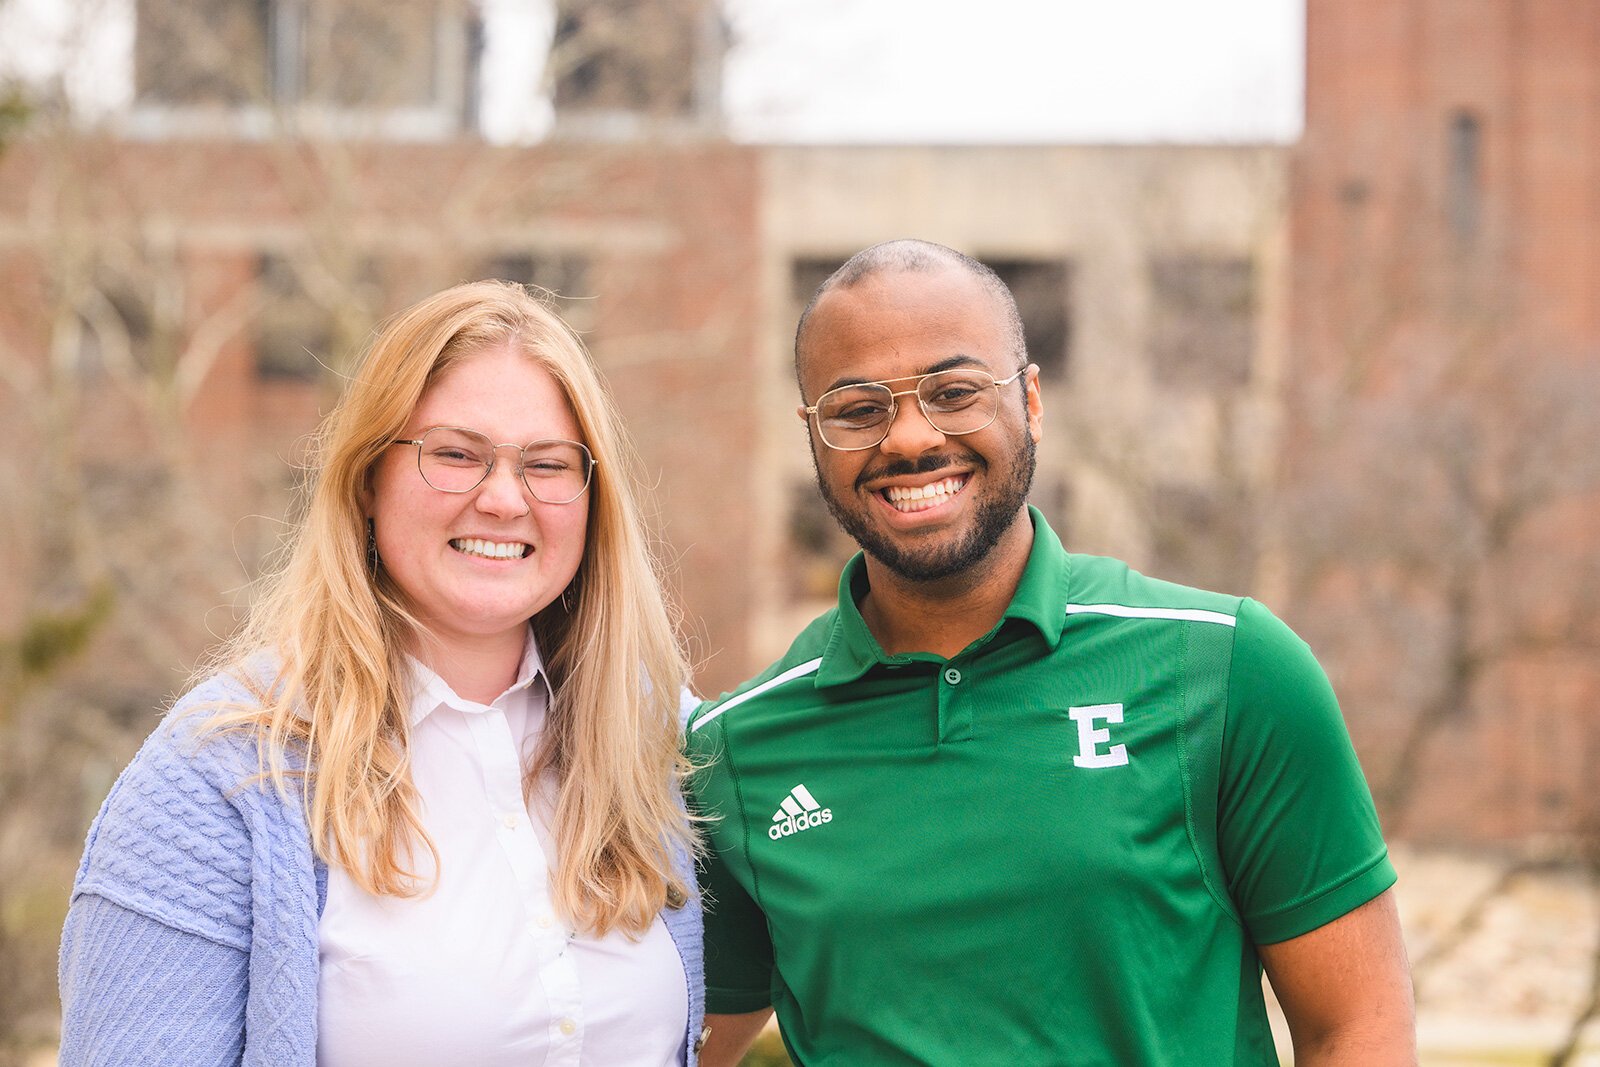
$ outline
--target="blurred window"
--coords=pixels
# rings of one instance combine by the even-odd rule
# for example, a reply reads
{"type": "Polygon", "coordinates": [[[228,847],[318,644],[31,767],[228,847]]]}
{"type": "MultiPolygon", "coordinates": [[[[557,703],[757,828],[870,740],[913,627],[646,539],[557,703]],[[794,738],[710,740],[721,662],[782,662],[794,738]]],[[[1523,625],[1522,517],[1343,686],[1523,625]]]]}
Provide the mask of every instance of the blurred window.
{"type": "Polygon", "coordinates": [[[1478,232],[1480,211],[1482,130],[1478,117],[1466,111],[1457,111],[1450,117],[1448,137],[1447,209],[1451,231],[1458,240],[1469,243],[1478,232]]]}
{"type": "MultiPolygon", "coordinates": [[[[1066,376],[1070,361],[1071,331],[1071,263],[1063,259],[984,259],[1012,292],[1021,316],[1030,360],[1040,366],[1042,376],[1048,381],[1066,376]]],[[[848,257],[799,257],[791,263],[791,296],[797,308],[804,308],[818,288],[848,257]]]]}
{"type": "Polygon", "coordinates": [[[181,108],[318,105],[339,112],[431,111],[442,107],[469,120],[476,114],[479,64],[482,50],[481,15],[476,5],[455,0],[136,0],[135,87],[139,103],[181,108]]]}
{"type": "Polygon", "coordinates": [[[534,286],[550,291],[554,296],[557,310],[575,331],[583,333],[593,330],[596,324],[596,300],[588,295],[589,264],[586,257],[573,253],[537,253],[517,251],[495,254],[483,260],[475,274],[481,278],[491,278],[534,286]]]}
{"type": "Polygon", "coordinates": [[[791,264],[791,295],[796,307],[796,318],[800,310],[804,309],[820,286],[849,257],[838,256],[834,257],[803,257],[794,259],[791,264]]]}
{"type": "Polygon", "coordinates": [[[1064,378],[1070,369],[1071,323],[1071,265],[1065,260],[990,259],[985,260],[1013,293],[1022,319],[1029,359],[1040,367],[1042,377],[1047,381],[1064,378]]]}
{"type": "Polygon", "coordinates": [[[100,269],[76,303],[79,332],[78,373],[83,381],[98,381],[110,374],[132,374],[157,370],[157,339],[150,295],[119,274],[107,269],[100,269]]]}
{"type": "Polygon", "coordinates": [[[1255,282],[1253,265],[1249,259],[1231,257],[1175,256],[1154,259],[1150,265],[1152,304],[1149,349],[1153,376],[1161,385],[1217,393],[1240,387],[1250,380],[1254,354],[1255,282]]]}
{"type": "Polygon", "coordinates": [[[426,106],[438,98],[439,4],[434,0],[320,0],[305,5],[302,47],[304,78],[298,96],[305,101],[342,107],[375,109],[426,106]]]}
{"type": "Polygon", "coordinates": [[[268,100],[274,0],[136,0],[135,91],[141,101],[166,104],[196,104],[244,105],[268,100]]]}
{"type": "Polygon", "coordinates": [[[332,316],[305,288],[291,261],[286,257],[274,254],[260,256],[258,267],[261,311],[257,318],[254,345],[256,374],[263,379],[315,382],[320,376],[322,365],[331,363],[330,347],[333,339],[332,316]]]}
{"type": "Polygon", "coordinates": [[[685,116],[694,113],[701,62],[703,25],[716,15],[715,7],[702,0],[560,0],[551,57],[554,73],[554,103],[558,113],[580,112],[629,113],[662,116],[685,116]]]}

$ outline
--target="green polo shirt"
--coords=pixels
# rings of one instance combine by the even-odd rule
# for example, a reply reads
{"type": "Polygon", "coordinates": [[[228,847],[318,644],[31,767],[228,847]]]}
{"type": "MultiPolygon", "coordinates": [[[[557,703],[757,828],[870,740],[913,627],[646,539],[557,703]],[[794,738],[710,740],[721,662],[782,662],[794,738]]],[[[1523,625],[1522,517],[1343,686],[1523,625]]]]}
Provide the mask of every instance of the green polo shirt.
{"type": "Polygon", "coordinates": [[[1300,936],[1370,900],[1395,881],[1371,801],[1327,679],[1302,641],[1258,603],[1154,581],[1111,559],[1068,554],[1036,510],[1034,544],[1016,596],[995,628],[954,657],[884,654],[855,607],[867,584],[860,555],[844,569],[838,606],[812,623],[779,662],[735,692],[700,706],[688,724],[695,806],[711,818],[706,869],[708,1011],[737,1013],[773,1005],[796,1064],[1197,1065],[1277,1063],[1262,999],[1256,945],[1300,936]]]}

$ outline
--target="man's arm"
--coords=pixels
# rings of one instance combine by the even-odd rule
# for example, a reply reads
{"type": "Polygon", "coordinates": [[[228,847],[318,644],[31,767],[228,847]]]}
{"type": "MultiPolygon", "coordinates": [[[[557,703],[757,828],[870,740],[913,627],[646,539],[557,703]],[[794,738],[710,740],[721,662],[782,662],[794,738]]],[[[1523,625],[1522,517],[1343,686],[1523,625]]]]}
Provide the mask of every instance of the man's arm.
{"type": "Polygon", "coordinates": [[[707,1014],[706,1021],[711,1030],[699,1056],[700,1067],[736,1067],[750,1048],[772,1015],[771,1007],[754,1012],[738,1014],[707,1014]]]}
{"type": "Polygon", "coordinates": [[[1393,893],[1391,889],[1345,915],[1303,935],[1282,942],[1259,946],[1259,954],[1291,1029],[1296,1067],[1415,1067],[1417,1062],[1412,984],[1393,893]]]}

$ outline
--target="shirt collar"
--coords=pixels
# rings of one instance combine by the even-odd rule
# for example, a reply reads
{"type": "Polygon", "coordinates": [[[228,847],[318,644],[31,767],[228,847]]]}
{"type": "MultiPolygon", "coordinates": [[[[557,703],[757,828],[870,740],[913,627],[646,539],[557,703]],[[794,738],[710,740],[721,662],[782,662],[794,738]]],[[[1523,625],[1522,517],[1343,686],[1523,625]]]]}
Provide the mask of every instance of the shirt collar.
{"type": "Polygon", "coordinates": [[[1065,609],[1070,581],[1071,558],[1041,513],[1030,504],[1028,510],[1034,531],[1034,539],[1021,581],[1003,617],[1026,621],[1034,626],[1052,649],[1058,646],[1065,628],[1065,609]]]}
{"type": "MultiPolygon", "coordinates": [[[[1052,649],[1059,644],[1064,629],[1070,561],[1059,540],[1037,509],[1029,505],[1028,512],[1035,535],[1019,586],[1001,618],[1020,620],[1034,626],[1052,649]]],[[[878,664],[902,664],[919,658],[913,654],[887,655],[861,617],[857,601],[869,588],[863,553],[858,552],[846,565],[839,581],[839,605],[816,677],[817,686],[839,685],[854,681],[878,664]]]]}
{"type": "MultiPolygon", "coordinates": [[[[406,656],[411,672],[411,701],[409,711],[409,723],[414,726],[443,705],[468,713],[484,711],[487,706],[461,697],[435,672],[413,656],[406,656]]],[[[509,694],[526,689],[538,681],[544,685],[547,698],[553,699],[553,693],[532,628],[526,630],[525,642],[515,682],[495,700],[499,701],[509,694]]]]}

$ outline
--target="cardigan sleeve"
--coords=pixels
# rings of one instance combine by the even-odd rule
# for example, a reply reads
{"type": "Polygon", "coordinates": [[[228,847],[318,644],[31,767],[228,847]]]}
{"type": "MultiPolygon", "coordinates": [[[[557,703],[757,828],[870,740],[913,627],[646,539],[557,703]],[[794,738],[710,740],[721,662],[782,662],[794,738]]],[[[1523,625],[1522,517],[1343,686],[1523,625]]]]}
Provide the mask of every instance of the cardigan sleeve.
{"type": "Polygon", "coordinates": [[[93,894],[177,929],[241,950],[250,946],[252,841],[245,813],[237,806],[247,775],[238,738],[197,738],[192,719],[175,712],[150,737],[114,785],[90,829],[83,858],[73,888],[73,898],[93,894]]]}
{"type": "Polygon", "coordinates": [[[255,786],[245,784],[257,769],[253,743],[239,738],[200,737],[184,706],[219,697],[218,686],[209,683],[188,697],[152,734],[116,782],[91,827],[64,929],[59,974],[63,1007],[62,1064],[166,1062],[234,1064],[241,1061],[251,981],[254,841],[243,801],[255,786]]]}
{"type": "Polygon", "coordinates": [[[63,1021],[60,1067],[114,1067],[135,1063],[180,1063],[194,1067],[231,1067],[241,1062],[244,1046],[248,956],[244,951],[172,927],[95,895],[78,895],[71,904],[63,936],[60,967],[63,1021]]]}

